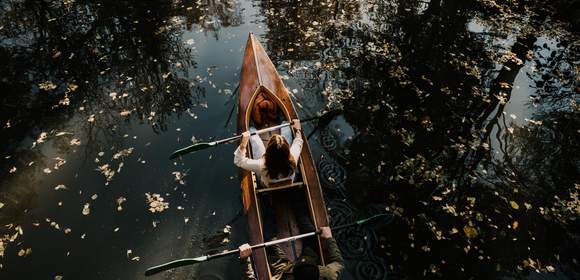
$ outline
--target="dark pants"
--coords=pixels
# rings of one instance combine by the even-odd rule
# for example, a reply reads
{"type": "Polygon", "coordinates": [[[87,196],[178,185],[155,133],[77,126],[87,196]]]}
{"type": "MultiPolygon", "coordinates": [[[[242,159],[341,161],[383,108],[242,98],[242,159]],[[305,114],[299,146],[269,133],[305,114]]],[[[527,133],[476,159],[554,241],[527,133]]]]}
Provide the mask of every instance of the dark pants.
{"type": "MultiPolygon", "coordinates": [[[[301,234],[315,231],[316,230],[310,217],[309,208],[306,198],[306,193],[302,190],[282,190],[278,192],[274,191],[262,200],[262,209],[264,224],[264,237],[267,242],[278,236],[278,233],[274,231],[277,228],[276,223],[276,214],[274,210],[275,208],[273,204],[280,200],[286,201],[289,208],[291,208],[296,220],[297,225],[301,234]]],[[[302,238],[303,252],[308,251],[316,252],[317,245],[315,236],[302,238]]],[[[269,249],[268,254],[276,259],[275,255],[279,254],[275,252],[280,250],[269,249]]]]}

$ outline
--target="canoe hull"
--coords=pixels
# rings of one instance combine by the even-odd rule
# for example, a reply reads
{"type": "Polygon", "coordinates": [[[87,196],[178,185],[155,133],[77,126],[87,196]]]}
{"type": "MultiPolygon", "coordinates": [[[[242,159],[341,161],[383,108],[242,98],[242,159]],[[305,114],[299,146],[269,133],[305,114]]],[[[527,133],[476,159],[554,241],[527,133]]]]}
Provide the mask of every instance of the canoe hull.
{"type": "MultiPolygon", "coordinates": [[[[246,45],[241,72],[239,89],[238,134],[249,129],[253,100],[258,93],[267,92],[275,97],[275,101],[282,109],[284,115],[287,120],[299,118],[290,98],[289,93],[277,72],[275,67],[254,35],[250,34],[246,45]]],[[[299,163],[300,169],[306,189],[306,198],[308,202],[311,217],[315,227],[320,228],[329,224],[325,205],[319,180],[308,142],[304,141],[299,163]]],[[[240,169],[240,181],[243,204],[248,223],[248,229],[250,244],[256,244],[264,242],[263,229],[258,200],[256,174],[240,169]]],[[[265,249],[255,250],[253,257],[255,272],[260,280],[271,280],[265,249]]]]}

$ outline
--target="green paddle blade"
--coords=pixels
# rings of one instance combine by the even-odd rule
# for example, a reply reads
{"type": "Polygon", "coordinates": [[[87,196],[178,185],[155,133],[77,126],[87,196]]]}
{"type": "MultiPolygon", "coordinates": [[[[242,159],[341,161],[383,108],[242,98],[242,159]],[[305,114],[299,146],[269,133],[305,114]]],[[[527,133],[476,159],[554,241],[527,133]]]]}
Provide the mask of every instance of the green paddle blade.
{"type": "Polygon", "coordinates": [[[201,143],[197,143],[184,148],[178,150],[174,152],[170,155],[169,159],[173,159],[183,155],[201,150],[214,146],[217,142],[211,142],[207,143],[203,142],[201,143]]]}
{"type": "Polygon", "coordinates": [[[148,268],[145,272],[145,276],[150,276],[167,270],[183,266],[190,265],[203,262],[209,259],[208,258],[207,256],[200,256],[202,257],[193,258],[189,258],[176,260],[163,264],[148,268]]]}
{"type": "Polygon", "coordinates": [[[318,126],[322,127],[326,127],[334,118],[342,113],[342,110],[334,109],[336,110],[332,110],[320,116],[318,122],[318,126]]]}
{"type": "Polygon", "coordinates": [[[393,215],[388,213],[383,213],[385,214],[378,214],[368,218],[357,221],[356,224],[361,225],[372,228],[374,227],[387,225],[388,224],[392,221],[394,216],[393,215]]]}

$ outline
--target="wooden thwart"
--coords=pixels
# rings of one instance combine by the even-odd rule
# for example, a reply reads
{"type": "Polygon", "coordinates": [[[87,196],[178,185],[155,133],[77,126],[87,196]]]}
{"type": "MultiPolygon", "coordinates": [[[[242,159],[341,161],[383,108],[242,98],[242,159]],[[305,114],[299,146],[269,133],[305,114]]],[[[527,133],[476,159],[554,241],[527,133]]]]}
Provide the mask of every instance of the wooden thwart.
{"type": "Polygon", "coordinates": [[[258,193],[269,192],[274,191],[287,189],[297,187],[301,187],[305,184],[302,182],[296,182],[294,183],[277,187],[273,187],[263,188],[257,190],[258,193]]]}

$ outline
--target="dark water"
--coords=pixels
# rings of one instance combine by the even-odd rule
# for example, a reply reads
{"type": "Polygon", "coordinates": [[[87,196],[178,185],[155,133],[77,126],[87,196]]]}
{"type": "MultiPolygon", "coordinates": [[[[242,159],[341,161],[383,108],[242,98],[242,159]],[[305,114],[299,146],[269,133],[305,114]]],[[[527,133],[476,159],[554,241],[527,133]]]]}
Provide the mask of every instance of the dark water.
{"type": "MultiPolygon", "coordinates": [[[[233,135],[236,123],[228,118],[234,104],[242,53],[249,32],[255,32],[276,64],[302,117],[337,106],[345,112],[327,126],[317,128],[310,139],[333,225],[386,211],[396,215],[390,224],[371,229],[353,229],[335,234],[348,264],[344,279],[434,278],[457,279],[525,278],[534,279],[580,279],[579,258],[580,125],[578,1],[333,1],[47,1],[7,0],[0,2],[0,134],[2,138],[0,168],[0,279],[141,279],[145,268],[172,259],[199,255],[209,250],[232,248],[246,240],[244,218],[236,218],[241,206],[237,172],[232,163],[233,144],[221,146],[171,161],[167,155],[195,139],[208,140],[233,135]],[[146,194],[159,194],[168,204],[158,212],[150,212],[146,194]],[[232,234],[220,234],[227,223],[233,224],[232,234]]],[[[239,279],[240,267],[234,257],[161,274],[151,279],[239,279]]]]}

